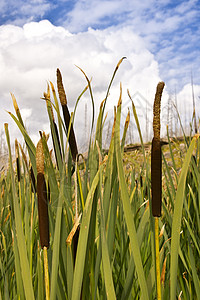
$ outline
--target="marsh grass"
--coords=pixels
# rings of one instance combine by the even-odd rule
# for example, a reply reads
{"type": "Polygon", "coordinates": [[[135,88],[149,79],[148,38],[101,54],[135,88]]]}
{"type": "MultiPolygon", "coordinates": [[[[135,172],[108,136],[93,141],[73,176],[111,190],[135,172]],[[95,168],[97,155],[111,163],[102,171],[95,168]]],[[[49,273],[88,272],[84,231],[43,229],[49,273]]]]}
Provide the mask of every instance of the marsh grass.
{"type": "MultiPolygon", "coordinates": [[[[16,114],[10,114],[24,137],[28,155],[18,146],[16,151],[18,160],[17,166],[12,158],[8,126],[4,125],[9,153],[9,167],[6,173],[0,176],[0,233],[0,299],[66,299],[156,299],[157,295],[156,273],[155,228],[151,205],[151,162],[150,151],[145,151],[137,113],[132,101],[132,110],[140,136],[142,148],[140,152],[132,152],[130,156],[124,152],[124,143],[129,121],[128,115],[123,133],[120,133],[120,123],[122,99],[122,90],[121,86],[118,105],[115,109],[112,133],[109,149],[106,156],[102,148],[102,131],[105,118],[105,107],[111,86],[122,59],[116,67],[107,90],[105,99],[100,106],[97,120],[95,137],[90,136],[87,161],[82,158],[81,166],[78,161],[79,156],[72,146],[68,147],[76,109],[83,94],[88,90],[93,110],[91,133],[94,128],[94,101],[91,83],[86,74],[81,70],[86,80],[86,86],[78,97],[73,115],[69,112],[67,125],[61,114],[54,85],[50,83],[53,100],[48,90],[45,96],[50,125],[50,131],[56,163],[52,159],[52,152],[49,148],[46,135],[42,132],[40,145],[43,151],[43,181],[46,185],[46,194],[48,201],[48,219],[49,233],[49,246],[39,242],[41,238],[38,213],[38,187],[37,150],[24,125],[17,102],[13,95],[16,114]],[[123,163],[123,158],[129,159],[129,165],[123,163]]],[[[168,158],[162,150],[162,212],[157,223],[157,230],[159,234],[159,252],[162,299],[200,299],[200,270],[199,266],[200,244],[200,182],[199,139],[197,135],[190,139],[185,139],[183,152],[179,151],[179,144],[169,139],[168,158]],[[177,161],[177,152],[181,154],[177,161]]]]}

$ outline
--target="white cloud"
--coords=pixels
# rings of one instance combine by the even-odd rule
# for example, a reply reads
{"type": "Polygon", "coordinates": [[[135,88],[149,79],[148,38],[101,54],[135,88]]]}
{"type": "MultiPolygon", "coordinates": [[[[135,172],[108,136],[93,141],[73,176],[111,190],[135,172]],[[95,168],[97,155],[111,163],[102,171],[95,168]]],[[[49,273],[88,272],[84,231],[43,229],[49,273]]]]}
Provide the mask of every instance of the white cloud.
{"type": "MultiPolygon", "coordinates": [[[[105,97],[108,85],[116,65],[121,57],[126,56],[128,60],[124,60],[117,74],[107,103],[106,110],[113,110],[113,106],[117,104],[119,95],[119,83],[122,82],[123,90],[123,103],[127,103],[128,97],[126,91],[128,88],[133,96],[138,90],[152,105],[157,84],[161,79],[159,73],[159,66],[153,54],[149,52],[145,45],[144,40],[134,33],[131,27],[111,28],[103,30],[97,30],[89,29],[85,32],[72,34],[67,30],[62,27],[53,26],[49,21],[45,20],[40,22],[34,22],[26,24],[22,28],[15,26],[8,25],[0,27],[0,117],[3,122],[8,122],[14,137],[18,136],[19,132],[11,119],[4,111],[9,110],[13,111],[11,98],[9,92],[15,93],[20,108],[25,113],[26,125],[33,138],[39,137],[38,130],[47,130],[48,126],[48,121],[45,103],[40,99],[46,89],[46,80],[51,80],[56,86],[56,68],[59,67],[62,73],[70,110],[74,109],[75,102],[78,97],[86,85],[86,81],[82,73],[74,65],[81,67],[92,80],[92,86],[95,100],[96,114],[97,115],[100,103],[105,97]]],[[[75,120],[75,127],[78,137],[79,145],[83,143],[85,126],[84,114],[86,102],[89,112],[91,107],[91,100],[88,92],[86,92],[79,104],[75,120]]],[[[137,107],[139,114],[143,114],[142,110],[144,107],[137,107]]],[[[164,98],[167,99],[167,89],[166,89],[164,98]]],[[[153,117],[149,115],[150,122],[153,117]]],[[[123,113],[127,114],[127,110],[123,113]]]]}
{"type": "MultiPolygon", "coordinates": [[[[119,82],[121,81],[123,85],[123,89],[124,101],[127,101],[126,89],[129,88],[132,95],[138,90],[151,101],[154,94],[157,82],[160,80],[159,76],[158,65],[153,56],[145,47],[141,38],[136,35],[128,28],[122,28],[121,30],[109,29],[101,31],[89,29],[86,33],[71,34],[63,28],[54,26],[47,21],[42,21],[38,23],[30,23],[21,28],[9,25],[0,27],[0,70],[2,79],[0,83],[1,117],[3,114],[3,121],[8,120],[10,124],[14,124],[5,113],[2,113],[3,109],[12,110],[11,100],[9,92],[13,92],[17,99],[20,108],[29,113],[26,122],[29,131],[34,134],[47,126],[46,108],[44,103],[40,99],[46,89],[46,80],[50,80],[56,84],[56,68],[59,67],[62,73],[68,99],[68,103],[71,110],[73,109],[77,98],[86,85],[84,75],[75,67],[75,63],[85,71],[89,78],[93,77],[92,82],[97,113],[100,102],[104,99],[110,79],[117,63],[121,57],[127,56],[127,60],[122,63],[118,72],[108,100],[107,109],[113,109],[113,106],[117,104],[119,93],[119,82]]],[[[84,106],[87,100],[89,108],[90,102],[88,92],[83,98],[77,113],[76,119],[76,123],[84,122],[83,117],[79,118],[79,114],[83,115],[84,106]]]]}

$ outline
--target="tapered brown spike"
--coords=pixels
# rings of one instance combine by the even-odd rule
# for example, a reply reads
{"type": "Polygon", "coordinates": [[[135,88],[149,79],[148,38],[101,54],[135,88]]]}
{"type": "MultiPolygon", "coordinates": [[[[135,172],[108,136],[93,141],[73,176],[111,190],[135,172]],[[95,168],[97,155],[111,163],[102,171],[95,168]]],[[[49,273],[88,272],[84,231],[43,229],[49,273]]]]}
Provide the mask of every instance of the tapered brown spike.
{"type": "Polygon", "coordinates": [[[44,174],[44,155],[43,150],[42,139],[40,139],[37,145],[36,150],[36,157],[37,177],[37,189],[38,205],[39,225],[40,240],[41,246],[42,248],[47,247],[48,249],[49,245],[49,226],[48,209],[48,205],[47,192],[45,179],[44,174]]]}
{"type": "Polygon", "coordinates": [[[61,105],[65,105],[67,104],[67,100],[63,84],[62,80],[62,76],[60,71],[61,70],[57,69],[57,85],[58,89],[59,97],[61,104],[61,105]]]}
{"type": "MultiPolygon", "coordinates": [[[[65,92],[62,81],[62,77],[61,73],[59,69],[57,69],[57,84],[60,102],[62,107],[64,119],[67,131],[69,130],[70,119],[70,115],[67,104],[67,100],[65,92]]],[[[73,160],[76,161],[76,158],[78,154],[78,150],[75,136],[73,128],[73,127],[72,123],[71,126],[69,136],[69,143],[73,160]]]]}
{"type": "Polygon", "coordinates": [[[152,199],[152,213],[154,217],[159,217],[161,216],[162,196],[162,164],[161,151],[161,147],[160,140],[153,138],[152,142],[151,157],[151,179],[152,199]]]}

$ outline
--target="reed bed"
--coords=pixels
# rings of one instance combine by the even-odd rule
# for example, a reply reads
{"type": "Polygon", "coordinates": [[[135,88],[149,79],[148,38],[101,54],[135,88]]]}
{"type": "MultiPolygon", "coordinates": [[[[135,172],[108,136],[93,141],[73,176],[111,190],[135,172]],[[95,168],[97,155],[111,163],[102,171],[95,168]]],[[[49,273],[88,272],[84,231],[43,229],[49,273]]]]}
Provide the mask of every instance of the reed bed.
{"type": "Polygon", "coordinates": [[[51,81],[43,98],[46,103],[53,149],[49,149],[47,135],[42,131],[36,148],[25,127],[14,94],[12,97],[16,115],[9,113],[21,132],[24,139],[26,150],[16,141],[16,156],[12,156],[8,125],[4,124],[9,154],[9,167],[6,173],[1,175],[0,182],[0,299],[146,299],[200,299],[200,268],[199,264],[200,248],[200,147],[198,134],[188,140],[185,136],[185,149],[180,158],[178,167],[172,148],[179,149],[179,144],[168,137],[170,158],[166,159],[160,144],[160,102],[164,83],[159,83],[155,91],[154,136],[151,153],[145,151],[139,122],[134,104],[129,93],[133,113],[140,137],[142,148],[138,162],[136,152],[132,154],[128,170],[123,162],[125,138],[130,118],[130,111],[124,125],[124,131],[120,134],[120,124],[122,100],[122,87],[120,86],[118,106],[114,109],[113,126],[109,149],[106,155],[102,147],[102,136],[107,98],[115,76],[124,58],[118,63],[111,78],[105,98],[100,106],[96,126],[96,133],[92,140],[92,134],[94,127],[94,101],[91,83],[86,74],[81,70],[86,80],[86,86],[76,102],[74,112],[70,114],[60,70],[57,70],[58,100],[56,91],[51,81]],[[91,134],[88,150],[88,157],[84,160],[78,150],[73,124],[77,106],[82,96],[88,89],[93,111],[91,134]]]}

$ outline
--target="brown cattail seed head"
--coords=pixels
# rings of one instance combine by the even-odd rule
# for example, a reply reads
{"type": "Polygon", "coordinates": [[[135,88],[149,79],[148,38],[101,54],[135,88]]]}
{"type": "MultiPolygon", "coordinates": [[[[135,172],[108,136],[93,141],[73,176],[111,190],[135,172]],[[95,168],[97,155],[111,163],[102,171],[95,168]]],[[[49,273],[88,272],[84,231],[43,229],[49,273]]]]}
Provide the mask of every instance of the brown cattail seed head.
{"type": "Polygon", "coordinates": [[[160,140],[153,138],[152,142],[151,159],[151,179],[152,199],[152,213],[154,217],[160,217],[161,215],[162,194],[162,166],[161,147],[160,140]]]}
{"type": "Polygon", "coordinates": [[[59,69],[57,69],[57,85],[58,89],[59,97],[61,104],[61,105],[65,105],[67,104],[67,100],[64,88],[62,81],[62,77],[61,73],[59,69]]]}

